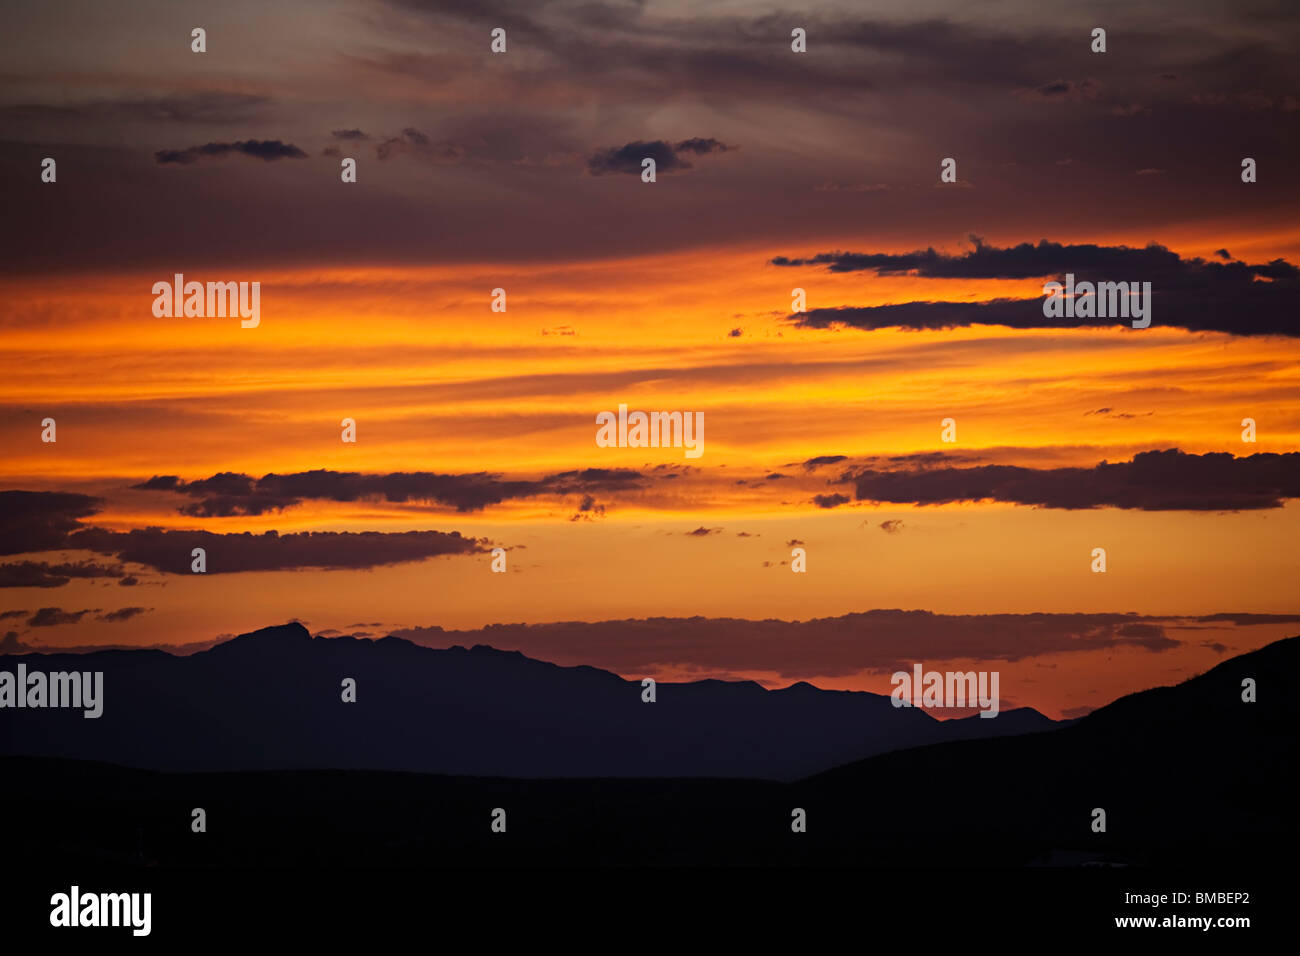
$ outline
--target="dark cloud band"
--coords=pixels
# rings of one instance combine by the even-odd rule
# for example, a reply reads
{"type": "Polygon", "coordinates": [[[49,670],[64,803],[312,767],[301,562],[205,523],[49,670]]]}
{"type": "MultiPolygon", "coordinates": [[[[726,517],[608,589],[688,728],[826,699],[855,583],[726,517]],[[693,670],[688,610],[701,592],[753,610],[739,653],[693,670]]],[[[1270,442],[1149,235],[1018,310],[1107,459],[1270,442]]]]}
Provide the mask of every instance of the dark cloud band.
{"type": "Polygon", "coordinates": [[[221,534],[203,531],[168,530],[149,528],[120,533],[91,527],[69,537],[66,547],[116,556],[119,560],[141,564],[166,573],[191,574],[192,549],[203,548],[206,556],[206,574],[311,569],[362,569],[422,560],[443,555],[463,555],[487,551],[487,542],[462,536],[459,532],[419,531],[397,532],[301,532],[282,535],[276,532],[221,534]]]}
{"type": "Polygon", "coordinates": [[[197,499],[194,503],[180,507],[181,513],[201,517],[265,514],[298,505],[305,500],[326,500],[344,502],[372,499],[394,503],[423,502],[448,507],[465,514],[510,500],[537,496],[604,493],[634,489],[643,486],[647,478],[638,472],[626,469],[589,468],[548,475],[538,479],[506,479],[492,473],[444,474],[425,472],[402,472],[371,475],[320,470],[282,475],[271,473],[258,478],[238,473],[221,473],[189,483],[176,476],[156,476],[134,487],[143,490],[174,491],[197,499]]]}
{"type": "MultiPolygon", "coordinates": [[[[1043,241],[1004,248],[989,246],[974,236],[975,249],[961,255],[951,255],[930,249],[901,254],[832,252],[805,258],[776,257],[770,261],[780,267],[819,266],[836,273],[871,271],[884,276],[905,274],[938,279],[991,279],[1060,278],[1073,272],[1076,281],[1151,282],[1153,324],[1238,335],[1300,336],[1300,269],[1283,259],[1254,264],[1185,258],[1156,243],[1143,248],[1087,244],[1067,245],[1043,241]]],[[[818,308],[787,317],[795,326],[818,329],[845,327],[869,330],[888,328],[935,330],[976,325],[993,325],[1019,329],[1122,327],[1128,319],[1044,315],[1042,297],[1027,299],[1000,298],[982,302],[918,301],[867,307],[818,308]]]]}
{"type": "Polygon", "coordinates": [[[217,158],[232,155],[243,155],[267,161],[272,161],[285,158],[307,158],[307,153],[294,145],[275,140],[260,141],[250,140],[231,142],[211,142],[198,146],[194,146],[181,150],[159,150],[154,154],[157,164],[175,164],[188,165],[205,158],[217,158]]]}
{"type": "Polygon", "coordinates": [[[602,175],[614,173],[641,174],[643,159],[654,159],[656,172],[661,173],[689,169],[693,166],[687,156],[699,157],[736,149],[712,138],[692,138],[674,144],[661,140],[647,142],[639,141],[598,151],[587,160],[587,170],[592,175],[602,175]]]}
{"type": "Polygon", "coordinates": [[[1103,507],[1144,510],[1234,511],[1279,508],[1287,499],[1300,497],[1300,453],[1263,453],[1238,458],[1226,453],[1191,454],[1171,449],[1138,453],[1131,462],[1102,462],[1092,468],[1037,469],[1005,465],[985,465],[972,467],[926,466],[898,470],[848,469],[839,480],[853,484],[857,500],[897,504],[933,505],[986,500],[1069,510],[1103,507]]]}

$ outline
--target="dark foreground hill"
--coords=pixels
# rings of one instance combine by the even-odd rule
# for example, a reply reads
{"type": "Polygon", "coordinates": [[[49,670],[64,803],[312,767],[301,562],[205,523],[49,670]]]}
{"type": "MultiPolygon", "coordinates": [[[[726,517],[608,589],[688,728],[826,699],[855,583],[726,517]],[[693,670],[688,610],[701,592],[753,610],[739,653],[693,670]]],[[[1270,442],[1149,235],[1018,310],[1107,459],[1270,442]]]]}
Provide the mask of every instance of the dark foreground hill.
{"type": "Polygon", "coordinates": [[[772,692],[752,682],[703,681],[659,684],[656,703],[643,703],[641,684],[592,667],[562,667],[484,646],[432,650],[404,640],[313,639],[299,623],[260,630],[185,658],[158,651],[109,651],[80,655],[0,656],[0,669],[104,671],[104,715],[85,720],[79,711],[7,710],[0,712],[0,755],[51,756],[170,771],[356,769],[521,777],[636,776],[793,779],[886,751],[943,741],[1050,729],[1055,723],[1028,707],[988,717],[939,722],[920,709],[894,708],[888,696],[823,690],[802,683],[772,692]],[[357,681],[356,703],[343,703],[341,685],[346,677],[357,681]]]}
{"type": "Polygon", "coordinates": [[[1065,728],[1020,736],[947,743],[877,756],[794,782],[700,779],[494,779],[371,772],[157,773],[82,762],[31,758],[0,758],[0,813],[16,825],[5,840],[14,858],[78,864],[219,865],[277,864],[356,865],[552,866],[570,864],[825,864],[890,868],[1098,863],[1206,867],[1217,873],[1294,868],[1300,833],[1294,812],[1300,637],[1231,660],[1181,685],[1133,694],[1065,728]],[[1258,703],[1241,701],[1242,679],[1258,681],[1258,703]],[[191,832],[191,811],[206,810],[208,833],[191,832]],[[792,811],[806,811],[807,832],[791,831],[792,811]],[[492,811],[506,811],[506,833],[492,832],[492,811]],[[1097,807],[1106,810],[1106,832],[1091,828],[1097,807]]]}
{"type": "Polygon", "coordinates": [[[1265,857],[1294,869],[1300,824],[1295,812],[1297,740],[1300,729],[1300,637],[1293,637],[1229,660],[1182,684],[1128,695],[1074,723],[1049,733],[929,747],[860,761],[816,776],[800,784],[826,809],[827,821],[850,845],[872,845],[887,853],[907,853],[909,834],[924,832],[932,846],[959,846],[975,833],[986,847],[1046,839],[1052,848],[1071,848],[1056,859],[1079,860],[1092,853],[1133,862],[1175,861],[1188,866],[1214,859],[1223,863],[1265,857]],[[871,792],[882,819],[869,821],[855,795],[871,792]],[[1257,702],[1242,702],[1243,682],[1256,681],[1257,702]],[[1106,832],[1092,832],[1093,811],[1106,811],[1106,832]]]}

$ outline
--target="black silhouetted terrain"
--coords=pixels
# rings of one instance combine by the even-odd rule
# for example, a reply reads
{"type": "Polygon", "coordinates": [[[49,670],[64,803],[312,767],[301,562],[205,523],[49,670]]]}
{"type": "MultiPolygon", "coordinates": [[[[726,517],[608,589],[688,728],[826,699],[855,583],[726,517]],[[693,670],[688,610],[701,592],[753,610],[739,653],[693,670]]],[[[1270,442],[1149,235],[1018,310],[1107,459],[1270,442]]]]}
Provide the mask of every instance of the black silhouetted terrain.
{"type": "Polygon", "coordinates": [[[80,655],[26,655],[0,658],[0,667],[13,671],[19,662],[43,671],[104,671],[104,715],[85,720],[78,711],[7,710],[0,714],[0,754],[67,757],[159,770],[373,769],[447,774],[534,777],[606,776],[725,777],[792,779],[885,751],[942,741],[1049,729],[1056,724],[1030,708],[1002,712],[997,717],[939,721],[918,708],[895,708],[887,695],[819,690],[805,682],[771,692],[752,682],[703,681],[659,684],[656,703],[643,702],[641,684],[592,667],[562,667],[482,646],[436,650],[399,639],[313,639],[301,624],[291,624],[250,633],[186,658],[157,651],[109,651],[80,655]],[[356,703],[341,701],[343,678],[357,681],[356,703]]]}
{"type": "MultiPolygon", "coordinates": [[[[1292,867],[1298,847],[1294,775],[1300,638],[1292,638],[1230,660],[1178,686],[1132,694],[1070,725],[1035,734],[945,743],[879,755],[793,782],[703,779],[494,779],[367,771],[284,771],[249,773],[160,773],[68,760],[16,757],[0,759],[0,814],[17,824],[5,838],[9,852],[64,864],[232,865],[277,863],[553,866],[559,864],[834,864],[891,868],[1095,862],[1216,867],[1216,874],[1269,865],[1292,867]],[[1241,683],[1246,676],[1258,681],[1258,703],[1243,703],[1241,683]],[[491,812],[498,806],[507,811],[507,833],[490,832],[491,812]],[[207,810],[208,833],[190,832],[192,808],[207,810]],[[792,809],[807,811],[807,833],[791,833],[792,809]],[[1107,813],[1107,833],[1092,832],[1092,811],[1099,806],[1107,813]]],[[[508,656],[520,669],[546,666],[508,656]]],[[[458,652],[467,661],[484,652],[458,652]]]]}
{"type": "Polygon", "coordinates": [[[1214,861],[1227,865],[1266,859],[1292,869],[1300,846],[1300,823],[1295,814],[1297,735],[1300,717],[1300,637],[1290,638],[1229,660],[1181,684],[1128,695],[1054,732],[959,744],[945,744],[881,756],[822,773],[799,784],[825,810],[825,825],[854,846],[875,845],[884,852],[905,852],[912,834],[923,833],[927,844],[961,846],[979,833],[989,852],[1039,839],[1051,848],[1038,862],[1081,860],[1086,854],[1124,862],[1198,864],[1214,861]],[[869,820],[854,795],[870,790],[881,817],[869,820]],[[1089,827],[1094,807],[1106,810],[1107,832],[1094,834],[1089,827]],[[1258,701],[1244,703],[1242,682],[1248,677],[1257,682],[1258,701]]]}

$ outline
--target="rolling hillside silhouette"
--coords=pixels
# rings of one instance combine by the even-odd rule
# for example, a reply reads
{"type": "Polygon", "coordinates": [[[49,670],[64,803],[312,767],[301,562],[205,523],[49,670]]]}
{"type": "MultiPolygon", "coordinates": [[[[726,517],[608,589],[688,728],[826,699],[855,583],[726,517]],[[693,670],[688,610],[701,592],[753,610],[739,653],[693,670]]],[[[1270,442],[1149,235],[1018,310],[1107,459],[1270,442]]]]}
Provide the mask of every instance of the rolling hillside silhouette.
{"type": "Polygon", "coordinates": [[[0,754],[75,758],[164,771],[358,769],[510,777],[733,777],[789,780],[890,750],[944,741],[1048,729],[1057,724],[1030,708],[1006,711],[995,717],[939,721],[919,709],[895,708],[888,697],[869,693],[820,690],[804,682],[774,692],[752,682],[703,681],[659,684],[656,703],[643,703],[641,684],[592,667],[562,667],[488,647],[429,649],[401,639],[313,639],[300,623],[262,629],[185,658],[158,651],[106,651],[89,654],[0,656],[0,666],[12,671],[21,660],[31,669],[104,671],[104,715],[91,721],[72,711],[7,710],[0,720],[0,754]],[[341,681],[357,680],[357,702],[341,702],[341,681]]]}
{"type": "Polygon", "coordinates": [[[1211,860],[1227,865],[1263,859],[1293,870],[1300,845],[1300,827],[1294,813],[1296,740],[1300,719],[1300,637],[1292,637],[1231,659],[1176,686],[1157,688],[1126,696],[1054,732],[960,744],[944,744],[880,756],[821,773],[799,784],[807,800],[820,802],[831,826],[850,844],[888,854],[908,845],[904,834],[925,831],[928,842],[958,846],[975,841],[980,851],[1001,858],[1015,846],[1026,852],[1035,837],[1052,848],[1037,861],[1050,863],[1060,848],[1117,862],[1195,865],[1211,860]],[[873,793],[873,811],[889,822],[889,829],[861,813],[855,795],[873,793]],[[1107,810],[1107,832],[1093,834],[1089,824],[1094,807],[1107,810]],[[1257,681],[1258,701],[1242,702],[1242,683],[1247,677],[1257,681]]]}

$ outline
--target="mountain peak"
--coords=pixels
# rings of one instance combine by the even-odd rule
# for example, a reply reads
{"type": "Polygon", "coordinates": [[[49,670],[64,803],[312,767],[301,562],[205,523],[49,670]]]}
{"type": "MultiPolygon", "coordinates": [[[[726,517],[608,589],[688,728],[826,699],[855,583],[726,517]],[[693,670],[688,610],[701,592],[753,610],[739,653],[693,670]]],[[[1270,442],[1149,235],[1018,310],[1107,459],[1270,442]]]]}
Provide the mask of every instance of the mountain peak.
{"type": "Polygon", "coordinates": [[[809,682],[800,680],[782,689],[783,693],[809,694],[810,692],[819,694],[824,691],[809,682]]]}
{"type": "Polygon", "coordinates": [[[255,631],[242,634],[212,648],[208,652],[220,651],[225,648],[254,646],[264,649],[268,647],[293,647],[312,640],[310,633],[302,623],[295,621],[280,625],[261,628],[255,631]]]}
{"type": "Polygon", "coordinates": [[[271,626],[241,635],[237,638],[255,638],[260,640],[273,639],[311,639],[311,634],[304,624],[295,620],[281,625],[271,626]]]}

